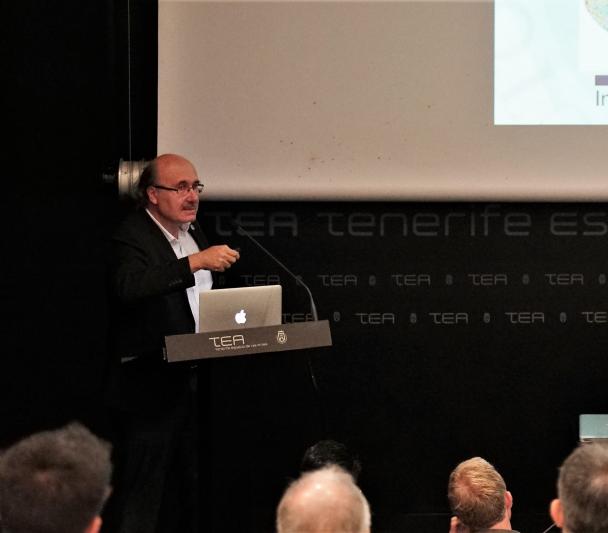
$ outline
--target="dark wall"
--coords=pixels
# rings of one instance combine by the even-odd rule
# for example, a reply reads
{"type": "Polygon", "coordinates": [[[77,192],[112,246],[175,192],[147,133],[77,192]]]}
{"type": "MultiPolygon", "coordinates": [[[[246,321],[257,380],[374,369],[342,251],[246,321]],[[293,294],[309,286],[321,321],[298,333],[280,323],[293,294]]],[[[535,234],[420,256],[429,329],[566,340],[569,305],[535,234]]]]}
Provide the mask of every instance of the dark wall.
{"type": "Polygon", "coordinates": [[[226,241],[241,247],[242,261],[234,273],[242,284],[281,283],[285,289],[286,320],[304,320],[309,310],[305,292],[253,247],[233,232],[225,221],[234,216],[310,284],[321,317],[330,320],[334,347],[308,354],[264,356],[252,361],[217,361],[213,367],[214,436],[226,432],[238,441],[237,450],[251,452],[239,466],[250,475],[259,502],[272,493],[271,485],[295,470],[302,451],[317,437],[342,439],[361,453],[364,467],[362,484],[381,520],[396,514],[445,512],[446,476],[457,462],[474,455],[484,456],[502,470],[517,501],[516,521],[529,512],[546,516],[547,503],[554,493],[557,467],[578,441],[578,414],[607,411],[608,403],[605,384],[608,368],[607,263],[608,209],[602,205],[562,204],[316,204],[204,205],[206,224],[226,241]],[[320,392],[316,395],[307,372],[309,356],[320,392]]]}
{"type": "Polygon", "coordinates": [[[6,400],[1,405],[4,439],[76,416],[90,418],[93,425],[99,421],[98,406],[105,365],[106,309],[104,279],[105,248],[107,236],[121,210],[114,189],[103,185],[101,176],[108,168],[115,169],[119,159],[151,157],[155,151],[155,71],[155,39],[141,39],[142,30],[156,24],[155,3],[131,1],[133,24],[141,30],[131,32],[132,49],[140,58],[132,67],[129,85],[127,54],[127,2],[39,2],[27,1],[3,5],[6,96],[3,126],[6,143],[6,194],[2,194],[2,210],[7,220],[2,278],[4,351],[1,389],[6,400]],[[132,108],[129,122],[129,91],[139,104],[132,108]]]}
{"type": "MultiPolygon", "coordinates": [[[[207,489],[204,504],[218,532],[227,521],[248,530],[271,526],[273,509],[288,477],[296,475],[301,454],[315,439],[330,437],[342,440],[360,453],[364,468],[361,482],[381,525],[399,514],[444,513],[446,476],[457,461],[478,453],[498,465],[515,495],[520,513],[544,513],[552,494],[557,465],[576,443],[579,413],[608,411],[606,385],[608,208],[604,205],[508,204],[472,204],[204,203],[201,219],[217,240],[241,247],[243,259],[233,275],[241,284],[283,283],[286,321],[307,319],[306,295],[253,246],[234,234],[225,220],[234,217],[312,286],[321,318],[330,319],[334,344],[330,349],[208,362],[203,367],[207,383],[202,405],[208,446],[203,477],[207,489]],[[312,387],[310,368],[318,381],[319,392],[312,387]]],[[[131,1],[131,66],[129,83],[126,1],[101,3],[21,2],[6,6],[9,95],[4,126],[13,168],[5,175],[2,210],[7,216],[2,282],[4,352],[1,374],[2,444],[28,432],[79,417],[103,435],[110,425],[101,401],[104,379],[107,318],[104,287],[106,239],[123,209],[113,188],[103,184],[100,175],[120,159],[150,158],[155,153],[156,4],[131,1]]]]}

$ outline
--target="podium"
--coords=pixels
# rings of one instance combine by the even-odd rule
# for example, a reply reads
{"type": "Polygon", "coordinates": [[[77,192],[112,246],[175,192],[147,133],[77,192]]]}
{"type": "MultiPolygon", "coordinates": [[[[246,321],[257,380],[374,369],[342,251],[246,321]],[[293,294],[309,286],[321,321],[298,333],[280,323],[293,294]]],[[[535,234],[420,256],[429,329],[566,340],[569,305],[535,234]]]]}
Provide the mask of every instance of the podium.
{"type": "Polygon", "coordinates": [[[321,320],[252,328],[242,328],[220,331],[203,333],[166,336],[164,357],[167,362],[172,363],[214,358],[247,355],[331,346],[332,342],[328,320],[321,320]]]}

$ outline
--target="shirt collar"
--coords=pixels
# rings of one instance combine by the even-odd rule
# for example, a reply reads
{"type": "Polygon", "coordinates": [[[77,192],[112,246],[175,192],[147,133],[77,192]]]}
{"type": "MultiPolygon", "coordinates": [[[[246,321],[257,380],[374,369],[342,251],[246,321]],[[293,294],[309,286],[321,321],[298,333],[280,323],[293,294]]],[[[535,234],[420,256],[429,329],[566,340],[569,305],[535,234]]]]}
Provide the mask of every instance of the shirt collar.
{"type": "MultiPolygon", "coordinates": [[[[161,230],[167,239],[171,242],[179,240],[172,234],[154,217],[150,211],[146,207],[145,211],[157,225],[161,230]]],[[[179,225],[179,229],[183,232],[187,232],[193,224],[191,222],[187,222],[179,225]]]]}

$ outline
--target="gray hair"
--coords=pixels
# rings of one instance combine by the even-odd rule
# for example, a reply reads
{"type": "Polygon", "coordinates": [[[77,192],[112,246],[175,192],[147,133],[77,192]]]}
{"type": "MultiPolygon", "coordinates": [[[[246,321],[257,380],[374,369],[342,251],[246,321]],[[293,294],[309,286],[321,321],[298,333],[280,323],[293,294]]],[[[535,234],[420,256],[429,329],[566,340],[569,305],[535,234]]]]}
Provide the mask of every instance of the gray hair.
{"type": "Polygon", "coordinates": [[[5,451],[0,457],[0,515],[3,528],[12,533],[82,533],[99,514],[109,493],[112,468],[110,457],[111,446],[91,433],[88,429],[76,422],[57,430],[40,432],[23,439],[5,451]]]}
{"type": "Polygon", "coordinates": [[[157,166],[156,159],[154,159],[145,166],[138,180],[135,191],[135,199],[138,207],[145,208],[148,203],[147,189],[156,182],[157,174],[157,166]]]}
{"type": "Polygon", "coordinates": [[[560,468],[558,482],[558,495],[561,502],[564,518],[564,530],[573,533],[606,533],[608,529],[608,444],[591,443],[581,445],[570,454],[560,468]]]}
{"type": "Polygon", "coordinates": [[[335,465],[304,474],[287,488],[278,506],[276,523],[278,533],[315,533],[320,532],[343,533],[366,533],[370,530],[371,516],[368,502],[350,474],[335,465]]]}

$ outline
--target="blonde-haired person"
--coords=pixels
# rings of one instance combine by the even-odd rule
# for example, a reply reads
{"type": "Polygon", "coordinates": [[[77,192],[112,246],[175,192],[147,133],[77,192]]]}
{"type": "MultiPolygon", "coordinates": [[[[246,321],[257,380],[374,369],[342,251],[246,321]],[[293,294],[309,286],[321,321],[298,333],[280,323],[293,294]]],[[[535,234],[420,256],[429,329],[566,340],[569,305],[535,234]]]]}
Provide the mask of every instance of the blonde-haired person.
{"type": "Polygon", "coordinates": [[[448,489],[448,499],[452,513],[450,533],[479,533],[491,531],[513,532],[511,525],[511,512],[513,504],[513,497],[507,489],[503,478],[489,462],[479,457],[475,457],[460,463],[452,472],[449,478],[448,489]]]}

